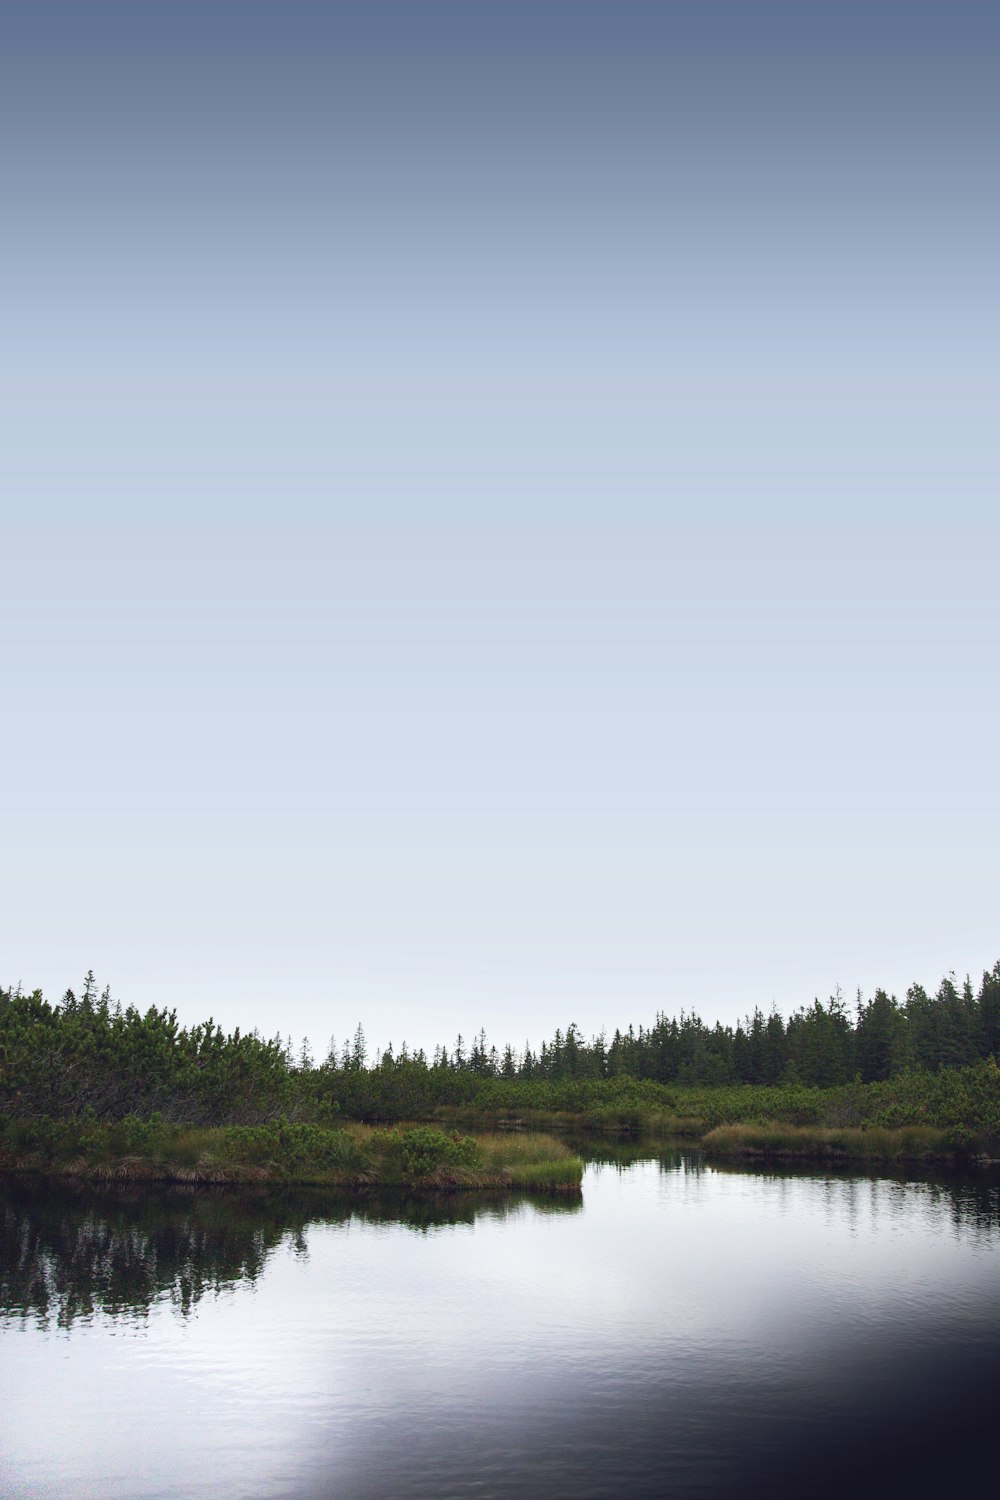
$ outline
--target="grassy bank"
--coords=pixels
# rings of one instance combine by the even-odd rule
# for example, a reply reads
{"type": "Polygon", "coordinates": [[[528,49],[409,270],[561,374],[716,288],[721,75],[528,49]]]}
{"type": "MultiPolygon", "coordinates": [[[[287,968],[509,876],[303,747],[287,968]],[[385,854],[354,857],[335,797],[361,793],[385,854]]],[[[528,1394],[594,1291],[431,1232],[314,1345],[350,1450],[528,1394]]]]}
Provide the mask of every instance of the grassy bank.
{"type": "Polygon", "coordinates": [[[937,1133],[930,1149],[946,1154],[975,1152],[1000,1156],[1000,1071],[992,1059],[972,1067],[908,1074],[875,1083],[850,1082],[826,1089],[794,1082],[777,1085],[664,1086],[645,1080],[608,1080],[598,1084],[511,1085],[505,1094],[494,1084],[488,1097],[489,1107],[439,1108],[434,1114],[437,1121],[472,1127],[487,1117],[497,1125],[514,1119],[530,1129],[682,1137],[702,1140],[721,1127],[792,1127],[797,1152],[813,1139],[818,1154],[826,1154],[832,1132],[863,1132],[863,1156],[878,1156],[882,1142],[890,1160],[896,1157],[901,1132],[915,1129],[937,1133]]]}
{"type": "Polygon", "coordinates": [[[911,1126],[894,1129],[880,1128],[830,1128],[787,1125],[776,1122],[757,1124],[738,1124],[718,1126],[703,1137],[702,1147],[710,1157],[772,1160],[800,1160],[840,1162],[916,1163],[966,1162],[981,1153],[982,1143],[965,1134],[923,1126],[911,1126]]]}
{"type": "Polygon", "coordinates": [[[790,1080],[778,1085],[724,1085],[683,1087],[627,1078],[531,1082],[493,1080],[478,1082],[466,1102],[441,1104],[404,1119],[422,1124],[348,1120],[327,1100],[316,1115],[251,1124],[237,1119],[196,1125],[152,1117],[98,1118],[89,1107],[74,1119],[32,1118],[0,1124],[0,1164],[52,1173],[202,1181],[275,1181],[349,1185],[362,1184],[557,1188],[580,1185],[580,1161],[555,1135],[702,1139],[711,1153],[896,1161],[1000,1159],[1000,1071],[992,1058],[971,1067],[907,1073],[882,1081],[821,1088],[790,1080]]]}
{"type": "Polygon", "coordinates": [[[402,1186],[438,1189],[526,1189],[545,1192],[579,1191],[583,1162],[562,1142],[534,1132],[464,1135],[425,1125],[378,1128],[352,1124],[339,1128],[281,1122],[262,1126],[193,1127],[131,1117],[115,1123],[52,1120],[10,1121],[0,1127],[0,1169],[106,1181],[147,1181],[201,1183],[302,1183],[354,1188],[402,1186]]]}

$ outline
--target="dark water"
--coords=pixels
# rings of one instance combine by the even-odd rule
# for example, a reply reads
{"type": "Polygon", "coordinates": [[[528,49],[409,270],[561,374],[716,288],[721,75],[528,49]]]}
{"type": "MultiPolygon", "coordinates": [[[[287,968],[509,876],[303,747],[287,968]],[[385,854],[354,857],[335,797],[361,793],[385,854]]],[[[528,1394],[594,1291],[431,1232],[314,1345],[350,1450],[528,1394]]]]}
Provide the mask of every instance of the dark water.
{"type": "Polygon", "coordinates": [[[920,1493],[926,1485],[970,1486],[992,1454],[995,1399],[1000,1383],[1000,1185],[995,1177],[903,1182],[863,1177],[718,1171],[679,1151],[657,1159],[592,1164],[580,1199],[563,1202],[476,1198],[339,1200],[316,1194],[234,1196],[219,1192],[98,1194],[7,1183],[0,1194],[0,1490],[5,1497],[323,1497],[819,1495],[920,1493]]]}

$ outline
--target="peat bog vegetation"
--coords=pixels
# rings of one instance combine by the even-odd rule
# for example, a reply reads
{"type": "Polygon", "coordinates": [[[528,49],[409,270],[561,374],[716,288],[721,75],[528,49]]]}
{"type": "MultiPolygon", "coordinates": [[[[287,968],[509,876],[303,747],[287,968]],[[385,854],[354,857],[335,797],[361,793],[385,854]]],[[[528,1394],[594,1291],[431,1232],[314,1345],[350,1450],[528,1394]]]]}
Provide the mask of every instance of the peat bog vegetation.
{"type": "Polygon", "coordinates": [[[195,1184],[299,1183],[345,1188],[394,1187],[504,1189],[516,1188],[537,1191],[578,1191],[584,1164],[563,1142],[538,1132],[466,1135],[429,1125],[384,1128],[355,1124],[331,1127],[283,1119],[266,1125],[221,1127],[168,1124],[155,1115],[145,1122],[132,1115],[119,1122],[23,1120],[4,1126],[0,1164],[62,1176],[122,1182],[152,1181],[195,1184]]]}
{"type": "Polygon", "coordinates": [[[758,1011],[737,1027],[707,1026],[693,1013],[585,1041],[572,1023],[536,1052],[491,1047],[483,1036],[426,1054],[390,1047],[370,1064],[361,1026],[340,1051],[333,1042],[323,1063],[314,1063],[309,1045],[222,1030],[212,1021],[184,1028],[173,1011],[120,1006],[87,975],[80,997],[69,989],[57,1005],[18,987],[0,991],[0,1168],[79,1178],[207,1183],[308,1183],[340,1188],[579,1190],[583,1163],[558,1134],[575,1131],[688,1137],[713,1157],[909,1163],[996,1160],[1000,1147],[1000,962],[978,985],[946,977],[933,995],[914,984],[902,1002],[880,990],[850,1011],[840,996],[802,1008],[788,1020],[758,1011]]]}

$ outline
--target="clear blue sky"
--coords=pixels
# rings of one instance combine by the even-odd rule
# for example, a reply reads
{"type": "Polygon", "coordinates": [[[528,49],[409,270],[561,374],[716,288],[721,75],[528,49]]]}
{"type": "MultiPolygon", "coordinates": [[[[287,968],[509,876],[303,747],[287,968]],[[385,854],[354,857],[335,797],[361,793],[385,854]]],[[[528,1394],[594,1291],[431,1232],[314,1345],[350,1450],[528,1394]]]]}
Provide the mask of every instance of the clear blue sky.
{"type": "Polygon", "coordinates": [[[58,995],[91,967],[122,1001],[325,1042],[363,1022],[372,1042],[450,1043],[459,1030],[523,1044],[575,1019],[586,1033],[694,1006],[709,1022],[828,995],[979,970],[998,959],[998,522],[1000,18],[975,4],[695,4],[47,5],[0,11],[0,172],[3,194],[0,492],[3,498],[0,978],[58,995]]]}

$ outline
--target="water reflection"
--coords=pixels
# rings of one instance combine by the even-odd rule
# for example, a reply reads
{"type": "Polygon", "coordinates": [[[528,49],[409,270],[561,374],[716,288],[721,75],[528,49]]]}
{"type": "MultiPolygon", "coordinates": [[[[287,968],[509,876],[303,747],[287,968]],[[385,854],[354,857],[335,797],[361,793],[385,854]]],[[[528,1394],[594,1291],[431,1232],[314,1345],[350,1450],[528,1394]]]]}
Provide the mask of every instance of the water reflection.
{"type": "Polygon", "coordinates": [[[973,1168],[962,1170],[929,1168],[922,1172],[911,1169],[904,1173],[890,1167],[825,1164],[820,1168],[810,1163],[783,1161],[778,1167],[758,1162],[708,1160],[688,1139],[650,1141],[639,1139],[585,1135],[568,1138],[573,1149],[595,1170],[610,1168],[623,1175],[640,1163],[655,1160],[661,1173],[696,1179],[705,1173],[744,1178],[776,1186],[779,1191],[797,1181],[823,1184],[824,1193],[838,1195],[838,1213],[846,1213],[849,1222],[856,1222],[862,1199],[871,1213],[910,1214],[921,1200],[938,1215],[945,1209],[957,1233],[977,1233],[992,1241],[1000,1237],[1000,1170],[973,1168]]]}
{"type": "Polygon", "coordinates": [[[564,1138],[573,1151],[589,1165],[599,1167],[610,1166],[624,1171],[640,1163],[656,1160],[664,1171],[700,1171],[705,1164],[701,1152],[687,1137],[650,1139],[630,1136],[600,1136],[592,1134],[569,1134],[564,1138]]]}
{"type": "MultiPolygon", "coordinates": [[[[891,1168],[869,1169],[826,1167],[819,1173],[814,1165],[783,1162],[779,1170],[757,1164],[712,1162],[711,1170],[721,1175],[746,1177],[781,1186],[797,1181],[822,1183],[827,1195],[836,1194],[838,1216],[845,1214],[850,1225],[855,1226],[863,1209],[877,1224],[880,1214],[898,1220],[912,1215],[921,1204],[936,1221],[946,1213],[956,1233],[986,1242],[1000,1242],[1000,1175],[994,1168],[944,1172],[931,1170],[922,1175],[894,1173],[891,1168]]],[[[662,1171],[677,1171],[676,1152],[660,1158],[662,1171]]]]}
{"type": "Polygon", "coordinates": [[[736,1495],[807,1497],[921,1492],[923,1480],[968,1491],[990,1450],[1000,1355],[1000,1179],[973,1175],[906,1181],[863,1173],[716,1167],[686,1145],[646,1146],[597,1144],[580,1199],[246,1191],[98,1191],[17,1181],[0,1191],[0,1491],[57,1500],[69,1493],[111,1500],[294,1500],[464,1500],[471,1493],[500,1500],[736,1495]]]}
{"type": "Polygon", "coordinates": [[[66,1328],[97,1313],[115,1318],[147,1316],[154,1303],[167,1302],[185,1316],[203,1299],[260,1279],[271,1253],[285,1245],[301,1256],[308,1255],[307,1229],[315,1223],[343,1224],[353,1220],[378,1225],[403,1225],[421,1234],[482,1219],[500,1221],[525,1213],[570,1214],[580,1211],[582,1200],[578,1194],[437,1193],[367,1192],[363,1195],[301,1189],[285,1191],[211,1188],[115,1189],[14,1178],[0,1184],[0,1316],[36,1320],[40,1325],[66,1328]]]}

